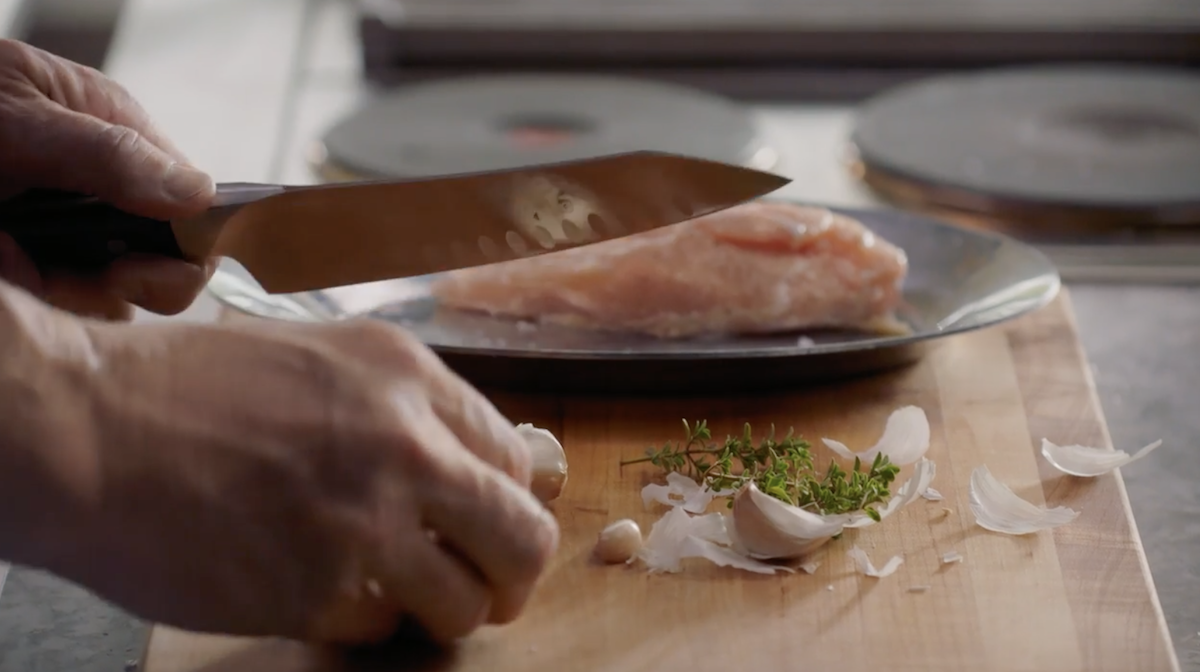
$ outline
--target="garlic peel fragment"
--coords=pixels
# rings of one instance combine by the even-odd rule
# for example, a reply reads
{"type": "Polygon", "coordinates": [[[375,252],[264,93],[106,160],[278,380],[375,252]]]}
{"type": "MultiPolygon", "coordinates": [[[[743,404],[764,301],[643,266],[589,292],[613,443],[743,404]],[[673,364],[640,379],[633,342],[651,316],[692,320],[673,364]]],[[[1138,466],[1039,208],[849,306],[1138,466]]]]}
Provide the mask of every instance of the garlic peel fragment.
{"type": "Polygon", "coordinates": [[[1109,450],[1078,445],[1059,446],[1046,439],[1042,439],[1042,454],[1051,465],[1065,474],[1082,477],[1093,477],[1102,475],[1127,465],[1144,457],[1162,445],[1162,440],[1156,441],[1142,448],[1132,455],[1120,450],[1109,450]]]}
{"type": "Polygon", "coordinates": [[[560,497],[568,480],[568,466],[564,448],[551,431],[527,423],[522,423],[516,426],[517,433],[526,441],[532,455],[532,478],[530,490],[541,502],[548,503],[560,497]]]}
{"type": "Polygon", "coordinates": [[[931,487],[924,491],[921,496],[928,501],[944,501],[945,497],[938,491],[931,487]]]}
{"type": "Polygon", "coordinates": [[[749,557],[734,548],[725,526],[726,518],[718,513],[692,517],[682,506],[673,507],[658,521],[654,524],[638,556],[652,573],[674,573],[682,570],[682,561],[689,558],[703,558],[720,566],[727,566],[758,573],[795,572],[792,568],[764,563],[749,557]]]}
{"type": "Polygon", "coordinates": [[[691,513],[703,513],[715,497],[726,496],[733,492],[715,492],[698,484],[690,478],[677,472],[672,472],[666,475],[666,485],[650,483],[642,489],[642,497],[644,506],[649,507],[651,502],[657,502],[670,507],[681,507],[691,513]]]}
{"type": "Polygon", "coordinates": [[[992,475],[985,464],[974,469],[970,480],[969,503],[977,522],[981,527],[995,532],[1016,535],[1028,534],[1061,526],[1073,521],[1080,514],[1066,507],[1046,508],[1037,506],[1021,498],[992,475]]]}
{"type": "MultiPolygon", "coordinates": [[[[936,464],[932,461],[922,457],[917,463],[912,476],[892,495],[883,508],[877,511],[881,521],[922,496],[929,488],[930,484],[936,475],[936,464]]],[[[854,519],[845,526],[854,529],[870,526],[878,522],[864,514],[854,514],[854,519]]]]}
{"type": "Polygon", "coordinates": [[[964,561],[964,557],[956,551],[951,551],[944,554],[941,559],[943,564],[947,564],[960,563],[964,561]]]}
{"type": "Polygon", "coordinates": [[[870,560],[866,553],[857,546],[854,546],[846,553],[854,562],[858,571],[865,576],[876,578],[884,578],[896,572],[905,560],[900,556],[894,556],[881,568],[877,569],[870,560]]]}
{"type": "Polygon", "coordinates": [[[923,409],[915,406],[907,406],[894,411],[889,417],[882,435],[875,445],[864,451],[855,454],[843,443],[827,438],[822,439],[824,444],[843,459],[852,460],[857,457],[865,464],[871,464],[877,455],[883,453],[894,465],[903,466],[911,464],[922,458],[929,449],[931,432],[928,419],[923,409]]]}

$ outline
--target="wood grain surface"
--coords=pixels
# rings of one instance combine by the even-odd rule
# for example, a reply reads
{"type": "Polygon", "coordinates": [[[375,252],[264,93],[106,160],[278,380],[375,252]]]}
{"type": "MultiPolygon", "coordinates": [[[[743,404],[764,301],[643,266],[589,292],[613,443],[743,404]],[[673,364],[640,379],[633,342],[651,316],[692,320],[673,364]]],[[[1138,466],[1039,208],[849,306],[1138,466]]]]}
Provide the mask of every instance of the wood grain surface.
{"type": "Polygon", "coordinates": [[[1109,440],[1065,292],[1051,306],[1007,325],[946,339],[920,363],[906,370],[783,396],[687,399],[555,399],[491,395],[510,418],[547,427],[562,439],[570,458],[570,478],[563,498],[553,505],[564,532],[560,552],[524,617],[510,626],[481,631],[452,652],[436,654],[403,647],[351,655],[319,650],[296,643],[199,636],[162,627],[153,630],[142,669],[146,672],[397,672],[401,670],[604,672],[729,672],[733,670],[828,670],[1072,672],[1172,672],[1178,669],[1119,474],[1087,480],[1060,475],[1039,456],[1040,440],[1108,446],[1109,440]],[[739,430],[741,424],[791,426],[811,440],[834,437],[859,450],[875,442],[890,411],[906,403],[924,407],[933,428],[929,457],[938,464],[935,486],[946,502],[917,501],[879,526],[853,531],[819,551],[816,574],[760,576],[689,560],[681,574],[649,575],[639,566],[600,567],[588,559],[597,533],[616,518],[633,517],[647,530],[663,510],[643,508],[639,490],[654,474],[653,467],[618,469],[618,459],[639,455],[649,445],[680,438],[680,418],[707,418],[716,435],[739,430]],[[1025,537],[998,535],[977,527],[967,505],[969,473],[981,464],[1032,503],[1069,506],[1082,512],[1069,526],[1025,537]],[[881,580],[857,575],[845,552],[856,543],[879,565],[897,553],[906,559],[897,573],[881,580]],[[952,550],[964,555],[963,564],[941,565],[941,555],[952,550]]]}

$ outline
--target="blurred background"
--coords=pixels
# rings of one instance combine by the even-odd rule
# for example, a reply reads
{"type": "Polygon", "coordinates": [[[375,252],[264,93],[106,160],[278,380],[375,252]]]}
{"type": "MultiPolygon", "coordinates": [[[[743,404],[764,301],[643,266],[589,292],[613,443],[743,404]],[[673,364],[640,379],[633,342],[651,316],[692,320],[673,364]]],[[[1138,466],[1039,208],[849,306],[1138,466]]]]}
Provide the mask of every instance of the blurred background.
{"type": "MultiPolygon", "coordinates": [[[[1200,416],[1195,413],[1200,333],[1200,0],[135,0],[0,0],[0,33],[104,70],[128,86],[180,147],[220,180],[307,183],[379,176],[407,177],[632,149],[664,149],[771,169],[793,178],[788,197],[836,206],[904,209],[1022,238],[1038,246],[1057,263],[1069,288],[1115,444],[1126,449],[1163,437],[1165,448],[1124,475],[1137,523],[1185,672],[1200,672],[1200,416]]],[[[135,670],[145,632],[142,625],[44,574],[13,570],[0,600],[0,672],[135,670]]],[[[211,320],[219,308],[209,297],[181,319],[211,320]]]]}

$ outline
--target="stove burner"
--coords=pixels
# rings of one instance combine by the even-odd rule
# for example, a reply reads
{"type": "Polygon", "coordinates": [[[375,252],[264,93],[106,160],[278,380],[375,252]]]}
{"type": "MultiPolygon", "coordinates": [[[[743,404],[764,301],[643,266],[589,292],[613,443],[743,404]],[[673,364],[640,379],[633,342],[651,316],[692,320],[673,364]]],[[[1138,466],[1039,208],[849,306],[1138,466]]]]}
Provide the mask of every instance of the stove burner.
{"type": "Polygon", "coordinates": [[[740,104],[698,90],[635,79],[593,76],[508,75],[454,78],[399,88],[383,94],[332,127],[313,154],[314,166],[323,179],[400,178],[460,173],[562,161],[639,150],[655,150],[770,170],[776,157],[762,142],[750,110],[740,104]]]}
{"type": "Polygon", "coordinates": [[[935,78],[896,88],[866,103],[860,111],[852,137],[859,176],[883,197],[915,207],[949,208],[1004,221],[1039,235],[1073,235],[1089,229],[1166,226],[1200,226],[1200,76],[1188,71],[1137,67],[1038,67],[935,78]]]}
{"type": "Polygon", "coordinates": [[[1123,107],[1074,109],[1051,117],[1045,126],[1049,134],[1059,134],[1095,144],[1132,145],[1154,146],[1179,142],[1200,142],[1200,125],[1192,119],[1168,110],[1131,107],[1123,107]]]}

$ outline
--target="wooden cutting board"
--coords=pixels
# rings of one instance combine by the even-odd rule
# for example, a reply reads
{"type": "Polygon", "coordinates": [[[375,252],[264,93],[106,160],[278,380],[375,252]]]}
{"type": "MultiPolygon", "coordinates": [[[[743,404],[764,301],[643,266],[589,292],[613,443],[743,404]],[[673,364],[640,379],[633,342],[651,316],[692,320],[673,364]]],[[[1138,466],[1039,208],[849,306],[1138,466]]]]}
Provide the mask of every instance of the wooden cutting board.
{"type": "Polygon", "coordinates": [[[564,533],[560,552],[526,613],[515,625],[478,632],[455,653],[433,658],[402,650],[347,657],[291,643],[198,636],[163,627],[152,630],[143,672],[332,672],[430,670],[473,672],[729,672],[737,670],[822,670],[1088,672],[1173,672],[1178,668],[1119,474],[1085,480],[1060,475],[1039,456],[1040,440],[1108,446],[1109,438],[1065,293],[1049,307],[1008,325],[951,338],[934,347],[924,361],[903,371],[785,396],[741,398],[611,400],[493,396],[510,418],[547,427],[562,439],[571,461],[565,496],[553,505],[564,533]],[[934,487],[946,496],[946,502],[917,501],[879,526],[848,532],[816,555],[821,563],[814,575],[758,576],[690,560],[682,573],[650,576],[641,567],[597,566],[588,560],[597,533],[614,519],[633,517],[647,530],[663,511],[643,509],[639,490],[654,473],[653,467],[618,469],[618,461],[682,435],[681,418],[707,419],[716,435],[736,431],[747,421],[757,428],[793,426],[808,439],[838,438],[857,450],[874,444],[890,411],[907,403],[924,407],[932,426],[930,457],[938,464],[934,487]],[[994,475],[1034,504],[1067,505],[1082,514],[1067,527],[1026,537],[1001,536],[976,526],[967,504],[970,471],[985,462],[994,475]],[[906,559],[897,573],[881,580],[857,575],[845,552],[856,543],[880,566],[897,553],[906,559]],[[941,555],[952,550],[964,555],[963,564],[941,565],[941,555]]]}

